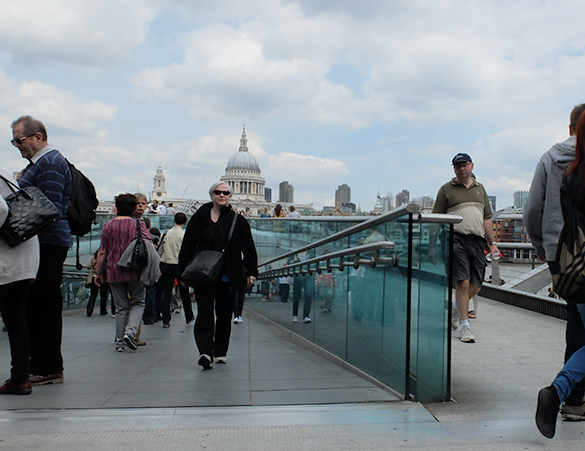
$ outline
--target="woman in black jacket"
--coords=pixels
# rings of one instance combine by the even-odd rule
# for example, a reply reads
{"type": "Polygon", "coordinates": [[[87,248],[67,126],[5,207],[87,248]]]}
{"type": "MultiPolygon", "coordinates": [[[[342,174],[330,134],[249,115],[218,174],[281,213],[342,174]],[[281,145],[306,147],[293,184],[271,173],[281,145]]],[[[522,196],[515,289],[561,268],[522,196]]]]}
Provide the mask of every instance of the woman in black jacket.
{"type": "Polygon", "coordinates": [[[238,217],[233,234],[225,251],[222,270],[217,281],[209,286],[195,287],[194,291],[198,309],[194,330],[195,339],[200,355],[198,364],[205,369],[212,369],[213,362],[225,364],[231,331],[231,320],[236,292],[242,285],[247,274],[247,285],[251,286],[255,281],[258,274],[257,265],[257,255],[249,224],[244,217],[234,212],[229,204],[232,194],[228,185],[222,182],[216,182],[211,186],[209,193],[212,201],[200,207],[188,223],[179,255],[179,269],[181,274],[191,261],[196,253],[205,250],[221,251],[227,242],[234,215],[238,217]]]}

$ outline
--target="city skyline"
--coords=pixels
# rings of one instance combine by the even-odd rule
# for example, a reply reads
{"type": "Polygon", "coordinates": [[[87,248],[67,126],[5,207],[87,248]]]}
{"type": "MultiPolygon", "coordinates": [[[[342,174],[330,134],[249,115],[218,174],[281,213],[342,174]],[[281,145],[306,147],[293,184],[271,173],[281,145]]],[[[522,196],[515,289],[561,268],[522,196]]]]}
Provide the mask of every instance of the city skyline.
{"type": "Polygon", "coordinates": [[[27,164],[9,144],[12,120],[29,113],[46,123],[50,142],[95,183],[100,199],[110,199],[120,192],[150,191],[153,170],[159,161],[165,169],[167,191],[190,198],[198,197],[225,173],[226,158],[237,150],[242,124],[246,124],[251,152],[261,161],[267,187],[275,189],[285,179],[295,187],[295,201],[320,207],[334,204],[334,187],[344,184],[352,186],[352,202],[369,212],[374,208],[378,189],[383,193],[409,190],[412,198],[435,196],[440,186],[453,177],[451,158],[460,151],[472,155],[475,175],[502,207],[513,205],[513,192],[528,190],[538,159],[550,146],[567,138],[569,115],[585,82],[573,75],[585,66],[585,55],[581,49],[579,16],[585,5],[565,0],[509,3],[490,0],[465,4],[419,0],[400,3],[377,0],[326,2],[315,0],[249,0],[203,3],[180,0],[104,0],[100,2],[73,2],[65,0],[23,0],[2,11],[0,31],[0,134],[2,167],[17,172],[27,164]],[[562,19],[563,27],[545,39],[539,31],[562,19]]]}

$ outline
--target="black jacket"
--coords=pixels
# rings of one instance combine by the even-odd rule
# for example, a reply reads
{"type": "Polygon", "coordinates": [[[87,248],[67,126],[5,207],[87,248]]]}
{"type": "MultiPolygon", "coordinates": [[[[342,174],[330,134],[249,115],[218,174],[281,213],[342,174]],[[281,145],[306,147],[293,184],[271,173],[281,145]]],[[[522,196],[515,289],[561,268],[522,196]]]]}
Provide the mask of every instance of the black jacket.
{"type": "Polygon", "coordinates": [[[230,206],[223,207],[217,222],[215,224],[211,219],[211,210],[214,204],[210,202],[200,207],[190,220],[187,226],[179,256],[179,267],[181,274],[191,261],[196,253],[203,250],[214,250],[221,251],[228,237],[234,214],[238,215],[236,225],[231,239],[225,252],[224,268],[221,273],[227,271],[230,286],[235,289],[240,288],[245,280],[246,276],[258,277],[257,260],[257,255],[250,227],[245,218],[233,211],[230,206]]]}

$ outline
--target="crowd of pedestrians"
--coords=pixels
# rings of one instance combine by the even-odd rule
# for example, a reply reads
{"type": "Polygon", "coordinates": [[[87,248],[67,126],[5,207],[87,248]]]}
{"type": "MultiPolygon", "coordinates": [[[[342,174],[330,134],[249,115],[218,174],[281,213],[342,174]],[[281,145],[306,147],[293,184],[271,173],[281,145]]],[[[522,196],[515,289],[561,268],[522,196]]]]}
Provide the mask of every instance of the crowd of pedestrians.
{"type": "MultiPolygon", "coordinates": [[[[198,364],[206,370],[227,362],[232,323],[241,324],[245,296],[258,277],[258,261],[246,210],[236,211],[229,205],[233,193],[227,184],[218,181],[209,188],[210,202],[203,204],[190,219],[165,201],[149,203],[144,193],[123,193],[115,197],[115,218],[102,225],[100,247],[88,261],[86,286],[91,291],[85,314],[90,318],[100,295],[100,315],[108,315],[107,302],[111,295],[111,313],[115,318],[114,342],[116,351],[136,350],[147,343],[140,339],[142,325],[162,324],[165,329],[171,326],[173,292],[178,294],[187,325],[194,323],[194,337],[198,352],[198,364]],[[186,284],[181,275],[196,257],[207,252],[221,253],[218,276],[207,284],[186,284]],[[150,226],[148,214],[171,215],[175,224],[164,232],[150,226]]],[[[10,377],[0,388],[0,394],[30,395],[33,386],[63,383],[65,379],[61,350],[63,301],[61,290],[63,267],[72,237],[67,215],[72,191],[72,173],[65,157],[48,142],[47,131],[43,123],[30,116],[23,116],[12,123],[12,143],[29,163],[15,178],[0,167],[0,226],[11,214],[6,199],[14,190],[10,186],[38,187],[59,210],[59,219],[22,244],[12,248],[0,238],[0,312],[8,334],[12,359],[10,377]]],[[[571,111],[568,139],[553,146],[538,162],[524,211],[524,221],[539,260],[548,264],[553,278],[563,274],[565,267],[560,257],[568,248],[566,228],[571,224],[584,225],[575,236],[584,243],[584,247],[575,251],[576,259],[585,259],[585,164],[585,104],[580,104],[571,111]]],[[[477,295],[485,278],[486,254],[499,254],[493,231],[492,212],[485,187],[475,178],[473,160],[468,153],[459,153],[450,160],[456,176],[439,188],[432,213],[460,215],[464,219],[454,227],[451,259],[455,296],[450,315],[451,326],[458,330],[461,343],[475,343],[476,338],[470,328],[470,300],[477,295]]],[[[555,434],[558,412],[568,419],[585,420],[585,299],[568,296],[565,364],[551,384],[539,391],[537,399],[536,426],[545,437],[552,438],[555,434]]],[[[281,277],[269,282],[267,300],[271,301],[278,293],[281,303],[288,303],[292,287],[292,322],[311,323],[311,307],[318,296],[322,313],[331,313],[337,294],[337,280],[333,274],[301,275],[281,277]],[[301,316],[299,310],[301,296],[303,301],[301,316]]],[[[348,274],[355,279],[348,294],[353,319],[358,322],[380,316],[368,303],[362,270],[356,268],[348,274]]],[[[296,219],[302,217],[294,207],[277,204],[273,211],[263,210],[261,217],[296,219]]],[[[430,263],[438,262],[438,227],[431,227],[428,255],[430,263]]],[[[297,252],[286,263],[292,265],[315,258],[314,250],[297,252]]],[[[361,244],[387,240],[375,227],[361,244]]],[[[585,292],[585,274],[574,282],[574,291],[585,292]]],[[[285,229],[278,220],[273,229],[278,234],[285,229]]]]}

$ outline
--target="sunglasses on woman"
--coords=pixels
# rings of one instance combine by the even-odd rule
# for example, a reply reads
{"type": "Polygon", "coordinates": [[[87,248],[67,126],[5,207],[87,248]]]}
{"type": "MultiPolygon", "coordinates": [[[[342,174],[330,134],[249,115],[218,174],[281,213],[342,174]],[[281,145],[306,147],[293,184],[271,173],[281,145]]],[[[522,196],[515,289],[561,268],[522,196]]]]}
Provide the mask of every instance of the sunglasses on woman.
{"type": "Polygon", "coordinates": [[[232,193],[229,191],[225,191],[215,190],[214,189],[213,194],[220,196],[218,195],[223,194],[224,196],[228,196],[232,193]]]}

